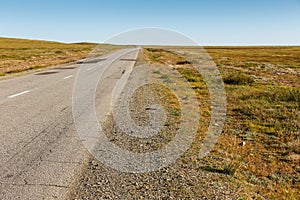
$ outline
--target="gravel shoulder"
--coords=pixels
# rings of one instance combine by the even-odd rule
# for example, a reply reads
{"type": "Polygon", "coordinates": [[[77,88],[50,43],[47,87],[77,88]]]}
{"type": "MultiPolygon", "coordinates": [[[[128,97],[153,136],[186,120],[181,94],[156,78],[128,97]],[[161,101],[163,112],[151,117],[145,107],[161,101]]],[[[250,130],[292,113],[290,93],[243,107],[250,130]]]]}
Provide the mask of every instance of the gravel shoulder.
{"type": "MultiPolygon", "coordinates": [[[[79,178],[68,195],[68,199],[242,199],[249,196],[252,192],[247,191],[251,186],[245,188],[244,184],[238,183],[232,176],[218,172],[213,172],[205,168],[205,164],[197,156],[201,140],[197,140],[186,153],[173,164],[157,171],[145,173],[125,173],[108,167],[100,162],[91,155],[89,160],[83,169],[79,178]]],[[[167,122],[161,132],[156,136],[149,139],[142,139],[130,138],[119,129],[115,123],[111,114],[103,124],[105,135],[112,141],[119,146],[133,152],[140,152],[151,151],[160,148],[174,137],[178,128],[179,115],[173,111],[177,109],[178,103],[175,99],[175,96],[167,92],[165,89],[154,84],[149,84],[136,91],[135,95],[132,98],[130,106],[131,115],[135,122],[140,125],[146,125],[149,121],[149,106],[156,104],[162,105],[166,110],[167,118],[167,122]]],[[[139,68],[144,66],[135,66],[139,68]]]]}

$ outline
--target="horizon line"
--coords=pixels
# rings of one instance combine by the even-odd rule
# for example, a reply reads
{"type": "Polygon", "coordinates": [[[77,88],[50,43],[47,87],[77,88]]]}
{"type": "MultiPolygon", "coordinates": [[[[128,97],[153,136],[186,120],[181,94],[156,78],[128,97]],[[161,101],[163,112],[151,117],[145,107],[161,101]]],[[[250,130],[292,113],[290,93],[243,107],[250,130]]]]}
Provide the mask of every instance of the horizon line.
{"type": "Polygon", "coordinates": [[[214,47],[213,46],[219,47],[218,46],[222,47],[229,46],[250,46],[248,47],[254,46],[252,47],[259,46],[269,46],[267,47],[276,46],[288,46],[286,47],[292,46],[296,46],[294,47],[300,46],[300,42],[299,44],[285,44],[281,43],[277,44],[269,44],[263,43],[259,44],[259,43],[254,44],[250,43],[238,44],[234,43],[226,44],[203,44],[187,45],[183,45],[165,44],[122,44],[113,44],[107,43],[104,41],[101,42],[97,41],[74,41],[70,42],[57,40],[45,39],[28,38],[12,37],[6,37],[0,36],[0,38],[13,39],[14,39],[33,40],[49,42],[55,42],[68,44],[83,43],[90,43],[101,44],[120,45],[126,45],[145,46],[210,46],[214,47]]]}

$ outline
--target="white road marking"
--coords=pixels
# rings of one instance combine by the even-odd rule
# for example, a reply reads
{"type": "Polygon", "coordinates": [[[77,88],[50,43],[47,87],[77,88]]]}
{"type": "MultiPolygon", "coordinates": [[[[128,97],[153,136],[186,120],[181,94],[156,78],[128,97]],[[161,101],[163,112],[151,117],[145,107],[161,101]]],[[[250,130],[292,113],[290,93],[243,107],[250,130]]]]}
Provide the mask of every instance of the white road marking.
{"type": "Polygon", "coordinates": [[[64,77],[64,79],[67,79],[72,77],[72,75],[71,75],[64,77]]]}
{"type": "Polygon", "coordinates": [[[12,98],[28,93],[32,91],[33,90],[28,90],[15,94],[9,96],[6,98],[12,98]]]}

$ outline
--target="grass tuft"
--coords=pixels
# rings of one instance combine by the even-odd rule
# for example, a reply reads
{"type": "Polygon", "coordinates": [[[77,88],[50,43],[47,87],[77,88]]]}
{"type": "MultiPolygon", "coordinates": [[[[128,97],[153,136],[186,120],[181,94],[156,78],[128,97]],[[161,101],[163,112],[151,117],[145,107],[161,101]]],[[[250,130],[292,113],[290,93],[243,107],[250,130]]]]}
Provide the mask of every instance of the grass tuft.
{"type": "Polygon", "coordinates": [[[225,84],[234,85],[252,85],[250,84],[254,83],[254,79],[252,77],[240,72],[233,72],[235,73],[231,73],[223,78],[223,80],[225,84]]]}

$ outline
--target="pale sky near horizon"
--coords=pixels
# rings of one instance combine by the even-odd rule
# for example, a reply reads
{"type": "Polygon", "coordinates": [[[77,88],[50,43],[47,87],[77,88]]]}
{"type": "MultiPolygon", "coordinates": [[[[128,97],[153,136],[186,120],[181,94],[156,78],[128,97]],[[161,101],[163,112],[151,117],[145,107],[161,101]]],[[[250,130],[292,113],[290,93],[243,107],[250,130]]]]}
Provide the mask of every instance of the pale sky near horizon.
{"type": "Polygon", "coordinates": [[[103,42],[112,36],[122,32],[134,29],[146,27],[156,27],[170,29],[181,33],[191,38],[198,43],[204,45],[300,45],[300,0],[184,0],[108,0],[104,1],[98,0],[75,1],[67,0],[63,1],[53,0],[29,0],[25,1],[17,0],[12,0],[8,1],[2,1],[0,5],[0,37],[6,37],[38,39],[67,42],[79,42],[83,41],[94,42],[103,42]]]}

